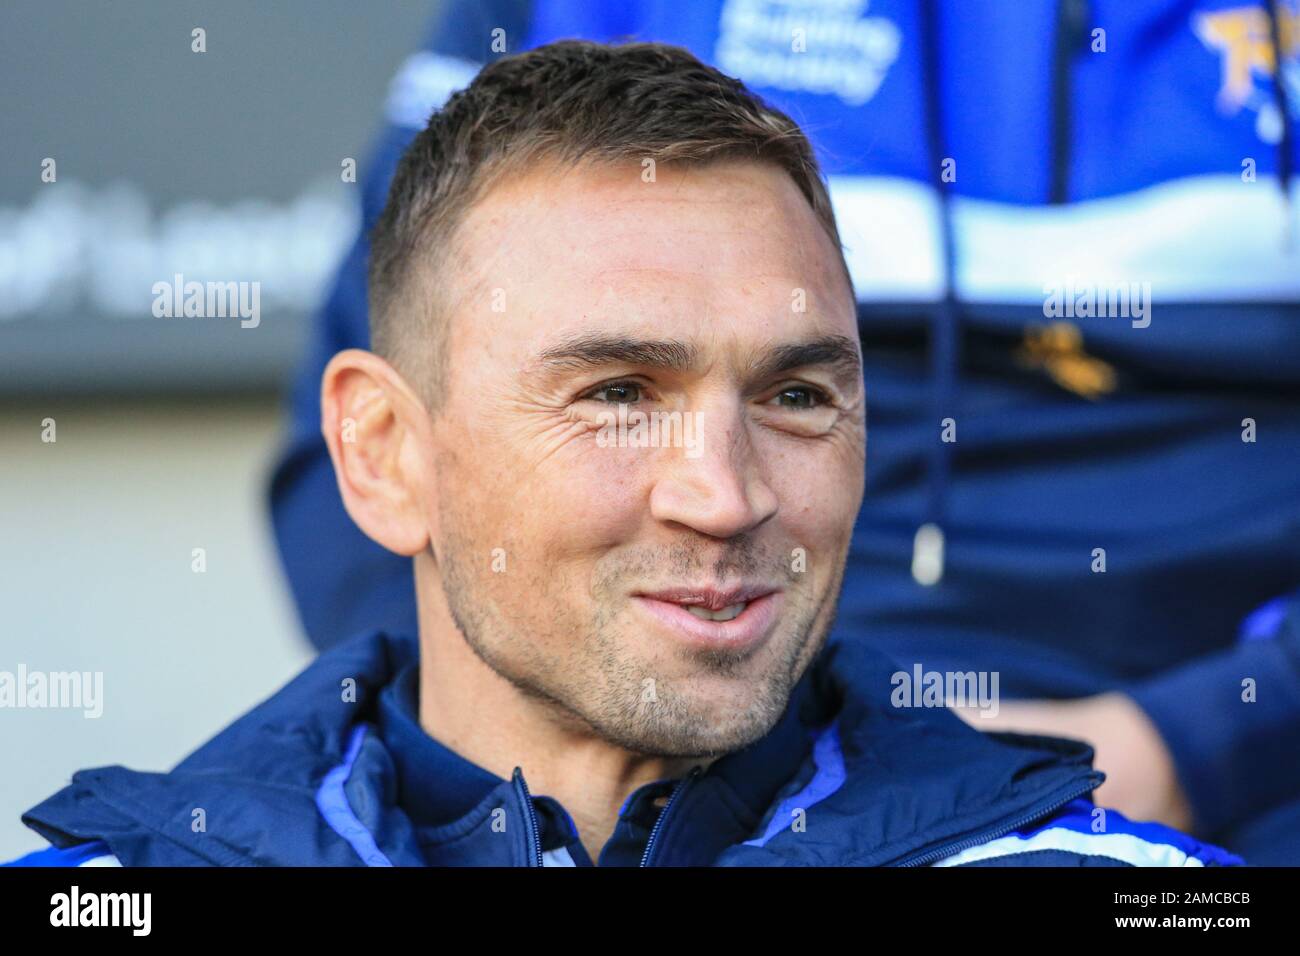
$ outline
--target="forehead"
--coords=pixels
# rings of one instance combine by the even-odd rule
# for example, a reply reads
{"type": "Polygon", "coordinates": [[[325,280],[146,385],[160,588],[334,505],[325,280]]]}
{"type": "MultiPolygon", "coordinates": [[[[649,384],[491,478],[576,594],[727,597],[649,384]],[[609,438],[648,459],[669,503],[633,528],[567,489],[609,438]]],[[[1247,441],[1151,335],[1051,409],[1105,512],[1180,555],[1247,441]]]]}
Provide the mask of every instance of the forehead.
{"type": "MultiPolygon", "coordinates": [[[[855,335],[852,302],[840,270],[838,252],[789,175],[769,164],[730,162],[683,168],[660,164],[649,182],[640,163],[536,170],[494,186],[468,213],[457,232],[450,260],[452,316],[483,315],[496,327],[509,326],[522,347],[599,326],[602,331],[757,334],[770,338],[784,333],[783,325],[816,325],[818,330],[855,335]]],[[[479,322],[456,322],[458,338],[474,340],[479,322]]]]}

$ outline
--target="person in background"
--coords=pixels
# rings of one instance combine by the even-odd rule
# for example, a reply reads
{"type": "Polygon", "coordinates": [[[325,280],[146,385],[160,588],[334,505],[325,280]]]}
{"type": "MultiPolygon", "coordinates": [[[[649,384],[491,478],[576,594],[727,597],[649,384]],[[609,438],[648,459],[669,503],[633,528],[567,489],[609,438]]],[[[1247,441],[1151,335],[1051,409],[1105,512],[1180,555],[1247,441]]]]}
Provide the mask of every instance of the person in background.
{"type": "Polygon", "coordinates": [[[277,542],[309,639],[322,650],[370,626],[412,633],[416,614],[409,566],[362,536],[346,517],[319,427],[318,379],[330,355],[367,344],[366,234],[382,207],[397,155],[451,92],[467,85],[483,64],[557,38],[642,39],[678,44],[746,83],[809,130],[828,180],[855,289],[868,388],[870,462],[866,500],[852,539],[837,632],[882,647],[908,669],[997,673],[1004,698],[997,717],[969,717],[981,729],[1026,729],[1089,739],[1108,778],[1098,798],[1128,815],[1190,829],[1258,863],[1300,864],[1300,325],[1300,245],[1293,197],[1300,73],[1300,13],[1290,0],[1050,0],[1010,5],[991,0],[600,2],[456,2],[440,5],[428,44],[399,70],[386,105],[387,127],[364,173],[364,225],[324,306],[292,398],[290,439],[269,490],[277,542]]]}

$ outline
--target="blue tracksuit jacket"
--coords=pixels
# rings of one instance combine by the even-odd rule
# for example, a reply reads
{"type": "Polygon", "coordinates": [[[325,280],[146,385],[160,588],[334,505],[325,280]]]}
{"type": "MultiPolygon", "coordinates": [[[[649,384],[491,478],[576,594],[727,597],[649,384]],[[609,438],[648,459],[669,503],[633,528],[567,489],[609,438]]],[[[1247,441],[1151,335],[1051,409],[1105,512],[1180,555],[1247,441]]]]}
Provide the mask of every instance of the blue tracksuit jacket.
{"type": "MultiPolygon", "coordinates": [[[[1170,747],[1202,835],[1285,862],[1300,862],[1300,602],[1288,599],[1300,586],[1300,217],[1294,205],[1296,105],[1300,100],[1300,14],[1295,0],[690,0],[453,0],[443,6],[428,43],[399,70],[386,106],[387,127],[364,173],[364,222],[377,217],[396,156],[441,101],[491,58],[563,36],[676,42],[742,79],[805,126],[827,173],[858,297],[869,408],[868,485],[846,575],[838,632],[940,670],[999,670],[1009,696],[1073,697],[1121,688],[1139,701],[1170,747]],[[1081,288],[1149,282],[1151,311],[1141,318],[1084,316],[1075,307],[1047,317],[1044,300],[1081,288]],[[916,530],[940,527],[945,543],[940,581],[925,587],[912,574],[916,530]],[[952,419],[956,442],[940,440],[945,420],[952,419]]],[[[318,427],[319,373],[335,350],[367,344],[363,235],[352,249],[323,308],[293,398],[292,433],[270,491],[277,537],[308,635],[321,648],[368,626],[412,632],[415,612],[408,564],[365,539],[345,515],[318,427]]]]}
{"type": "MultiPolygon", "coordinates": [[[[1236,865],[1240,858],[1160,825],[1134,822],[1092,805],[1088,795],[1101,781],[1085,744],[1052,738],[980,734],[943,708],[896,706],[890,695],[898,665],[862,641],[827,645],[796,688],[784,716],[763,739],[681,779],[643,785],[625,801],[615,832],[599,857],[601,865],[702,866],[1016,865],[1159,866],[1236,865]]],[[[243,866],[590,865],[567,811],[553,798],[529,792],[521,767],[507,781],[471,764],[420,731],[415,716],[416,642],[371,632],[331,649],[271,698],[239,719],[166,774],[110,766],[78,771],[68,786],[24,814],[23,820],[53,845],[16,861],[14,865],[243,866]]]]}

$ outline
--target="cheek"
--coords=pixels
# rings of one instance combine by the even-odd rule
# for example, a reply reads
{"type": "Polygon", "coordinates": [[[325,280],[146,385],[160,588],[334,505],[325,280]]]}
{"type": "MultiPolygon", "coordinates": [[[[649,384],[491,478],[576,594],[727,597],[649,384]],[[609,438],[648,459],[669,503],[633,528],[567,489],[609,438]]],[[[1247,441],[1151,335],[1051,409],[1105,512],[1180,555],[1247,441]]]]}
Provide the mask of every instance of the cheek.
{"type": "Polygon", "coordinates": [[[636,537],[646,518],[653,468],[645,449],[601,448],[589,434],[549,459],[532,474],[527,491],[530,507],[538,511],[538,520],[544,524],[545,547],[558,557],[590,554],[597,557],[636,537]]]}
{"type": "Polygon", "coordinates": [[[770,481],[779,501],[784,524],[791,536],[828,560],[832,558],[838,559],[838,551],[849,538],[862,498],[864,471],[860,455],[852,449],[833,442],[800,447],[796,452],[785,448],[773,456],[775,464],[769,469],[770,481]]]}
{"type": "Polygon", "coordinates": [[[445,505],[458,513],[461,525],[477,528],[477,536],[499,540],[514,555],[553,576],[564,576],[566,564],[597,557],[635,536],[644,517],[650,468],[643,449],[600,448],[589,434],[567,442],[543,456],[530,455],[527,447],[512,446],[493,449],[480,442],[462,450],[442,473],[443,494],[456,496],[445,505]]]}

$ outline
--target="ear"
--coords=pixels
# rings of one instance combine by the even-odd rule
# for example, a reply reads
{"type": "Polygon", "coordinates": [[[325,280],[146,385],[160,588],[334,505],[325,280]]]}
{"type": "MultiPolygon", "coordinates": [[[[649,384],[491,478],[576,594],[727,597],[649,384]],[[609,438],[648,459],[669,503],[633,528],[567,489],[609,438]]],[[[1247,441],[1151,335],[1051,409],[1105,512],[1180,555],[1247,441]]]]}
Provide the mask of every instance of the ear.
{"type": "Polygon", "coordinates": [[[431,487],[432,450],[429,417],[421,401],[393,367],[374,353],[351,348],[334,355],[323,374],[321,395],[322,433],[328,447],[346,511],[365,534],[385,548],[401,555],[414,556],[428,547],[429,536],[423,504],[423,490],[431,487]]]}

